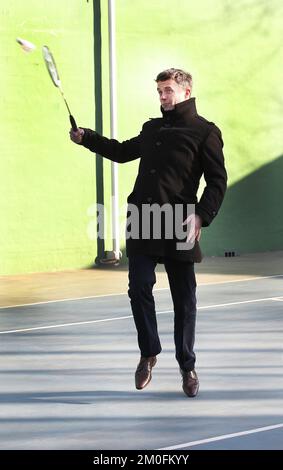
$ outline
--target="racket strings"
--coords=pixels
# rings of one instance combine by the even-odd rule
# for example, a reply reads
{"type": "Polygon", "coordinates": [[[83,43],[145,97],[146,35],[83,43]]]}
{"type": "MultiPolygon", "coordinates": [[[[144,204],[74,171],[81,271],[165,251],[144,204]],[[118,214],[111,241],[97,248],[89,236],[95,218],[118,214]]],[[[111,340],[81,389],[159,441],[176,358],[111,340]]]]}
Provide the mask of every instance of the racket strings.
{"type": "Polygon", "coordinates": [[[49,46],[43,46],[42,50],[43,54],[43,57],[48,71],[53,83],[59,89],[66,106],[69,114],[69,118],[73,129],[75,131],[77,131],[77,125],[75,120],[72,114],[62,89],[61,83],[56,65],[54,58],[51,52],[48,47],[49,46]]]}

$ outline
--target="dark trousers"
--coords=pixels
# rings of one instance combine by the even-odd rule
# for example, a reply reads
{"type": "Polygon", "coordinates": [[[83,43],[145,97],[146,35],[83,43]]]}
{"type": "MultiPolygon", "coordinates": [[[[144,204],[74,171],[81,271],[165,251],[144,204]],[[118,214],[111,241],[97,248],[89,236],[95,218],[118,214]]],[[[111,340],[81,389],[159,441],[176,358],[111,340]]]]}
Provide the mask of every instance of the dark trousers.
{"type": "MultiPolygon", "coordinates": [[[[195,335],[196,311],[196,285],[194,269],[194,264],[190,263],[183,263],[175,260],[165,259],[164,263],[168,278],[174,307],[174,337],[176,354],[176,358],[181,369],[189,371],[194,369],[195,361],[195,354],[193,350],[195,335]]],[[[128,293],[130,300],[138,337],[138,342],[141,353],[143,357],[155,356],[161,352],[161,346],[158,333],[154,298],[152,293],[153,287],[156,281],[155,270],[157,263],[157,259],[147,255],[133,255],[129,257],[129,288],[128,293]]]]}

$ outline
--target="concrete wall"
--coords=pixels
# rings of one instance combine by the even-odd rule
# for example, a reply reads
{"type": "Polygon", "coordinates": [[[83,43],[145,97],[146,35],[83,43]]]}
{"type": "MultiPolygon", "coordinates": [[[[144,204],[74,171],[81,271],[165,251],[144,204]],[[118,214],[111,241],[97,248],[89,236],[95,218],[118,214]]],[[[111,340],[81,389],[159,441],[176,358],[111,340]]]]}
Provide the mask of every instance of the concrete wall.
{"type": "Polygon", "coordinates": [[[0,138],[1,143],[0,176],[1,197],[0,202],[0,273],[4,274],[74,268],[88,265],[96,255],[96,243],[88,238],[87,231],[89,220],[88,209],[95,201],[95,159],[84,158],[79,148],[70,143],[68,132],[70,127],[67,112],[59,92],[51,82],[42,58],[41,47],[46,43],[54,54],[67,98],[74,114],[80,122],[94,123],[93,58],[93,8],[91,3],[73,0],[28,0],[24,2],[20,0],[1,1],[0,20],[1,44],[0,55],[1,115],[0,138]],[[24,53],[14,39],[18,36],[29,40],[37,45],[37,49],[30,54],[24,53]]]}
{"type": "MultiPolygon", "coordinates": [[[[203,230],[203,250],[208,255],[222,255],[225,250],[234,249],[239,252],[282,249],[283,220],[281,215],[282,187],[282,119],[283,43],[281,22],[283,5],[281,0],[244,0],[237,2],[226,0],[179,0],[173,3],[168,0],[116,0],[117,26],[119,139],[128,138],[137,134],[145,120],[160,114],[154,79],[159,71],[170,66],[185,68],[193,74],[199,113],[217,124],[223,132],[226,160],[229,176],[229,189],[221,212],[210,228],[203,230]]],[[[64,104],[48,76],[41,55],[41,45],[48,44],[55,56],[67,98],[79,125],[95,128],[94,80],[94,46],[98,41],[93,36],[93,3],[82,0],[38,1],[9,0],[1,3],[1,27],[0,72],[2,121],[0,129],[1,148],[0,171],[1,198],[0,203],[0,274],[75,268],[91,265],[96,255],[95,225],[96,177],[95,156],[86,150],[71,144],[68,139],[69,123],[64,104]],[[39,47],[32,54],[24,54],[14,40],[17,36],[29,39],[39,47]]],[[[107,0],[95,1],[101,7],[102,57],[102,131],[109,136],[108,49],[107,16],[107,0]]],[[[137,162],[119,166],[120,183],[121,233],[123,237],[126,196],[134,184],[137,162]]],[[[110,162],[103,161],[104,201],[110,213],[110,162]]],[[[105,248],[111,249],[110,225],[105,248]]]]}
{"type": "MultiPolygon", "coordinates": [[[[184,68],[192,72],[195,84],[193,94],[197,99],[198,113],[215,122],[221,128],[225,144],[224,148],[229,176],[229,189],[222,209],[210,228],[203,230],[202,245],[206,255],[223,255],[226,250],[234,249],[239,253],[283,249],[283,218],[280,213],[283,198],[282,171],[277,171],[282,165],[283,144],[282,140],[283,114],[282,84],[283,80],[283,33],[281,19],[283,4],[280,0],[244,0],[237,2],[226,0],[179,0],[175,2],[156,0],[149,2],[137,0],[121,0],[119,4],[117,23],[119,62],[119,107],[120,111],[119,130],[122,138],[138,133],[142,120],[159,115],[159,105],[153,79],[160,70],[171,66],[184,68]]],[[[121,197],[124,201],[128,188],[125,182],[134,181],[134,163],[121,167],[121,197]]]]}

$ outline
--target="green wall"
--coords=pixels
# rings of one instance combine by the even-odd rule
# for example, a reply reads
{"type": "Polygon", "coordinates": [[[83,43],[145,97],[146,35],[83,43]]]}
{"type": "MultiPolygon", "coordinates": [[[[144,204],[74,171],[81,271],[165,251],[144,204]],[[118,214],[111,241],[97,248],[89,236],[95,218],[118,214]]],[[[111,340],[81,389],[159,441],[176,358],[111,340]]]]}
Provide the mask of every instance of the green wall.
{"type": "MultiPolygon", "coordinates": [[[[154,79],[159,71],[170,66],[185,68],[193,73],[195,85],[193,94],[197,99],[199,113],[218,124],[223,133],[226,161],[229,174],[229,189],[221,212],[210,228],[203,230],[203,250],[208,255],[220,255],[230,248],[242,252],[282,249],[283,220],[281,216],[282,186],[282,103],[283,57],[282,24],[283,2],[279,0],[244,0],[237,2],[226,0],[150,0],[116,0],[117,26],[119,134],[120,140],[138,134],[144,121],[160,114],[154,79]]],[[[41,56],[41,46],[46,43],[54,53],[69,104],[80,125],[93,128],[95,124],[93,55],[94,51],[93,24],[93,6],[91,0],[26,0],[2,1],[0,27],[1,39],[0,62],[1,106],[2,116],[0,134],[1,143],[0,182],[2,193],[0,204],[0,274],[5,274],[85,267],[92,264],[96,254],[96,241],[93,237],[95,225],[96,180],[95,157],[83,148],[73,145],[68,138],[68,117],[59,93],[51,83],[41,56]],[[18,36],[30,40],[38,46],[35,52],[25,54],[14,39],[18,36]]],[[[109,136],[109,117],[107,0],[101,0],[103,133],[109,136]]],[[[121,237],[124,231],[125,200],[134,183],[138,162],[119,166],[120,183],[121,237]]],[[[104,161],[104,201],[110,213],[110,162],[104,161]]],[[[110,223],[105,248],[111,249],[110,223]]]]}
{"type": "Polygon", "coordinates": [[[0,55],[1,119],[0,134],[1,144],[0,177],[1,196],[0,205],[0,273],[4,274],[74,268],[89,265],[96,255],[96,242],[88,238],[87,229],[90,220],[88,209],[95,201],[95,160],[83,155],[80,148],[70,143],[68,133],[70,125],[64,103],[48,75],[41,53],[41,46],[47,44],[54,53],[65,93],[74,114],[80,123],[94,124],[93,87],[93,8],[91,2],[71,0],[26,0],[12,0],[1,2],[1,43],[0,55]],[[14,39],[18,36],[29,40],[38,46],[33,53],[24,53],[14,39]]]}
{"type": "MultiPolygon", "coordinates": [[[[222,210],[211,226],[203,231],[202,242],[204,253],[208,255],[223,255],[228,249],[234,249],[239,253],[283,249],[283,218],[280,214],[283,197],[282,172],[277,173],[272,169],[280,167],[283,146],[282,132],[283,34],[282,22],[283,4],[282,0],[243,0],[237,3],[230,0],[179,0],[175,2],[160,0],[148,1],[132,0],[120,0],[117,15],[117,40],[119,72],[119,134],[123,138],[137,134],[144,120],[159,115],[159,104],[153,80],[159,71],[172,66],[184,68],[192,72],[195,84],[193,94],[196,98],[199,113],[218,124],[222,131],[225,145],[224,149],[229,177],[229,187],[222,210]]],[[[121,166],[120,174],[121,204],[134,181],[134,170],[137,164],[133,163],[127,166],[121,166]]]]}

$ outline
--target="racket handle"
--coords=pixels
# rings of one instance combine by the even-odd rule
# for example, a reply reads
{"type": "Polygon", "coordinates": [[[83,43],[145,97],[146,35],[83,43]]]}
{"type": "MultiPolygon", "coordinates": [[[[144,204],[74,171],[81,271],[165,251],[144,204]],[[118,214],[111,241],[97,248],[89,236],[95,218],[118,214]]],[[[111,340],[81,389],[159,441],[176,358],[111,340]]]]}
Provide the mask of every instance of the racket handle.
{"type": "Polygon", "coordinates": [[[71,115],[69,115],[70,122],[72,127],[73,131],[77,131],[78,129],[76,122],[73,116],[71,115]]]}

